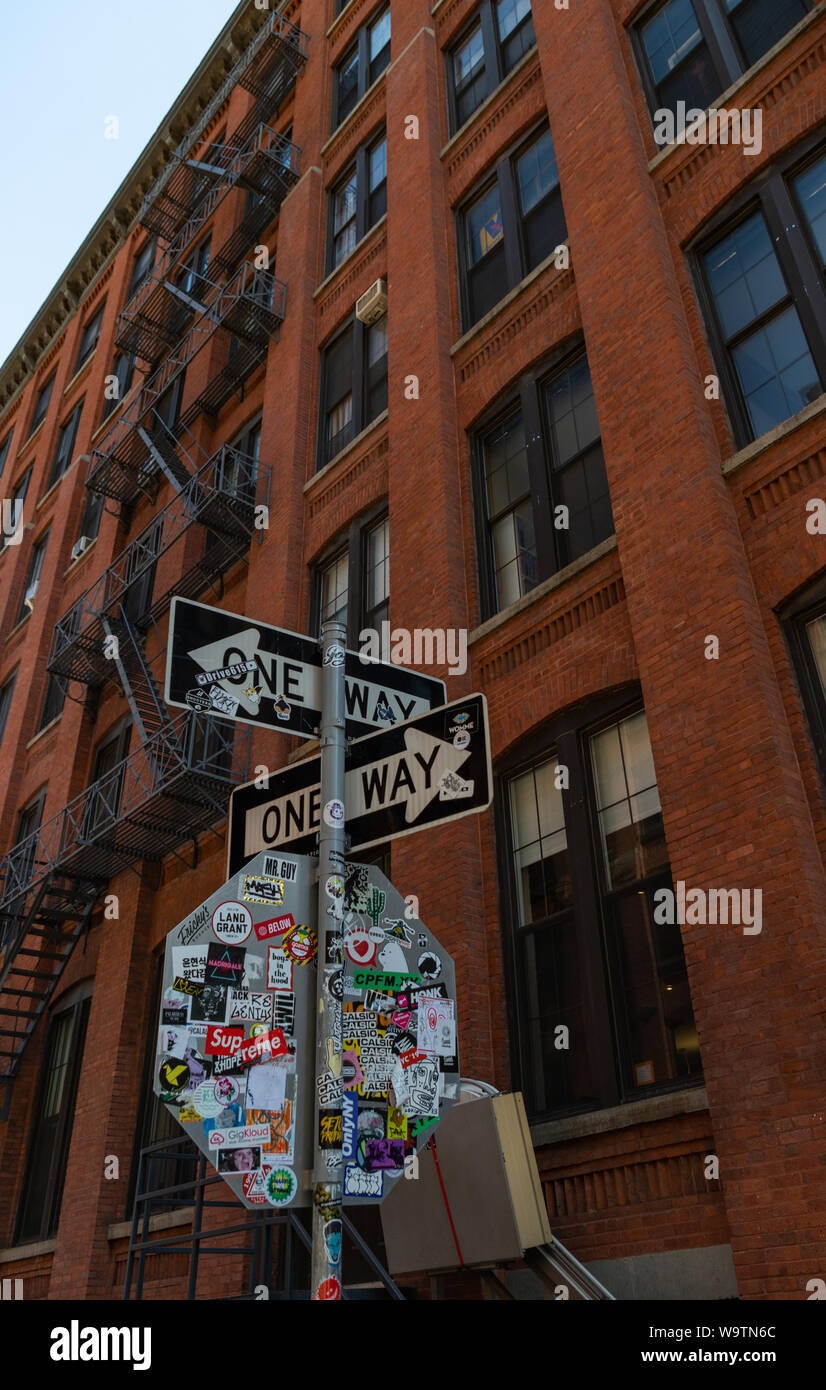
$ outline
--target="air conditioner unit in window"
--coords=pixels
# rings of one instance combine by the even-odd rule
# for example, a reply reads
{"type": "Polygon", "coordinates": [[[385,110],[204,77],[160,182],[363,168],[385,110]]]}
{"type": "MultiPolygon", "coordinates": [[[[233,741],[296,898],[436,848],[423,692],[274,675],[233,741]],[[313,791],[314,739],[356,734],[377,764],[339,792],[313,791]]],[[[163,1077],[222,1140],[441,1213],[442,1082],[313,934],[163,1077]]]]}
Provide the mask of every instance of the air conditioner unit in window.
{"type": "Polygon", "coordinates": [[[91,544],[93,538],[84,535],[79,538],[74,545],[71,552],[71,560],[73,561],[81,556],[91,544]]]}
{"type": "Polygon", "coordinates": [[[34,605],[34,601],[38,586],[38,581],[34,581],[26,591],[24,599],[24,605],[31,611],[34,605]]]}
{"type": "Polygon", "coordinates": [[[375,324],[387,313],[388,305],[387,282],[383,279],[378,279],[358,300],[356,306],[356,316],[360,321],[369,326],[375,324]]]}

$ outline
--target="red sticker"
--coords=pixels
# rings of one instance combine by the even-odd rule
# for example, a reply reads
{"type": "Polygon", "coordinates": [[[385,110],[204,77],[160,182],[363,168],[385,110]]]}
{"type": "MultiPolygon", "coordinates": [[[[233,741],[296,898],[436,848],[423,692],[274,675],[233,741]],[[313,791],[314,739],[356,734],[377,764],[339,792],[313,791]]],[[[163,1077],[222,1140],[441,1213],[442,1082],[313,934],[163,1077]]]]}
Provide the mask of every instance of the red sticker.
{"type": "Polygon", "coordinates": [[[242,1026],[209,1025],[206,1032],[205,1055],[225,1057],[233,1056],[243,1044],[246,1029],[242,1026]]]}
{"type": "Polygon", "coordinates": [[[283,1029],[277,1028],[265,1034],[260,1035],[241,1046],[235,1054],[238,1065],[242,1067],[260,1061],[280,1056],[287,1055],[289,1051],[283,1029]]]}
{"type": "Polygon", "coordinates": [[[428,1055],[414,1049],[400,1055],[401,1067],[405,1069],[421,1061],[429,1060],[428,1055]]]}
{"type": "Polygon", "coordinates": [[[316,1296],[317,1300],[324,1301],[341,1300],[341,1286],[338,1279],[333,1276],[321,1282],[317,1290],[316,1296]]]}
{"type": "Polygon", "coordinates": [[[254,930],[258,940],[265,940],[282,934],[296,925],[292,914],[285,915],[254,924],[254,930]]]}

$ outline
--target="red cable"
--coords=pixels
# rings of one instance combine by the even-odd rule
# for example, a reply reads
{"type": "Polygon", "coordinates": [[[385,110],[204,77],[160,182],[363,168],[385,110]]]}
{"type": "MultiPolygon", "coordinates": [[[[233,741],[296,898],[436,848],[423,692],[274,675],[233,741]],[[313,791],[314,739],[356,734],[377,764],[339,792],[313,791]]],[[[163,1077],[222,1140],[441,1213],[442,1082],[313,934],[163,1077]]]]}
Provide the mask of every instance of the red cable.
{"type": "Polygon", "coordinates": [[[435,1136],[430,1139],[430,1144],[433,1154],[435,1166],[453,1238],[460,1264],[463,1269],[465,1265],[462,1253],[453,1219],[438,1159],[435,1136]]]}

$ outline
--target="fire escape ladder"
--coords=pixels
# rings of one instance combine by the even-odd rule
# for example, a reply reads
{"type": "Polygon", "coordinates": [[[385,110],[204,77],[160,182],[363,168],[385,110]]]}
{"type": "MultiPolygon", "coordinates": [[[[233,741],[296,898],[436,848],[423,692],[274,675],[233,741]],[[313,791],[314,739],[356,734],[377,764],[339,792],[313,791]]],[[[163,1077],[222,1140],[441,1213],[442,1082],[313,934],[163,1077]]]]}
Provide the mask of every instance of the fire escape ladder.
{"type": "Polygon", "coordinates": [[[76,943],[85,931],[102,887],[99,881],[71,878],[55,872],[48,874],[37,887],[20,895],[0,913],[0,1081],[3,1087],[0,1118],[7,1118],[13,1082],[26,1046],[57,987],[76,943]]]}
{"type": "Polygon", "coordinates": [[[140,637],[130,622],[123,605],[120,605],[116,617],[103,614],[102,622],[106,637],[110,640],[114,663],[141,742],[145,743],[156,735],[167,734],[171,744],[178,741],[165,704],[146,657],[140,637]]]}

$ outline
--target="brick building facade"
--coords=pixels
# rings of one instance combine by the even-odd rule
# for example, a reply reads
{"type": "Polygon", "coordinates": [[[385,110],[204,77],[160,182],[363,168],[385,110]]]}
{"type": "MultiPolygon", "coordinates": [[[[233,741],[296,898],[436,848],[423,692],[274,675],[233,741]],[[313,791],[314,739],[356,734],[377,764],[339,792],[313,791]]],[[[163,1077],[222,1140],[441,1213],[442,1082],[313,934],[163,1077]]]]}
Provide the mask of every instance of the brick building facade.
{"type": "MultiPolygon", "coordinates": [[[[456,959],[463,1074],[524,1092],[553,1231],[620,1297],[805,1298],[808,1281],[825,1276],[826,958],[826,553],[815,507],[826,465],[826,14],[812,0],[569,0],[377,0],[292,0],[268,10],[242,3],[0,372],[2,497],[23,502],[21,530],[7,507],[0,564],[0,761],[4,1118],[0,1123],[0,1273],[23,1279],[27,1297],[116,1298],[122,1286],[136,1151],[165,1132],[148,1095],[146,1049],[157,1009],[157,953],[167,931],[224,879],[226,796],[261,763],[276,769],[300,751],[297,740],[167,710],[160,698],[170,595],[178,592],[303,633],[345,606],[352,646],[365,626],[468,631],[467,672],[437,668],[453,698],[481,689],[488,699],[496,795],[490,812],[389,846],[390,873],[456,959]],[[678,104],[762,113],[761,142],[690,139],[659,145],[653,113],[678,104]],[[760,921],[661,921],[665,887],[761,893],[760,921]],[[356,300],[384,280],[387,314],[371,326],[355,317],[356,300]],[[109,635],[120,637],[120,663],[102,655],[109,635]]],[[[148,1261],[146,1296],[185,1297],[185,1257],[148,1261]]],[[[201,1276],[199,1294],[237,1292],[230,1262],[201,1276]]],[[[449,1289],[476,1297],[475,1277],[463,1275],[449,1289]]]]}

